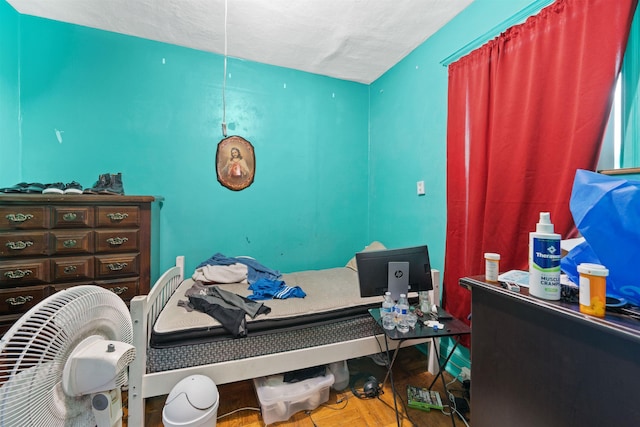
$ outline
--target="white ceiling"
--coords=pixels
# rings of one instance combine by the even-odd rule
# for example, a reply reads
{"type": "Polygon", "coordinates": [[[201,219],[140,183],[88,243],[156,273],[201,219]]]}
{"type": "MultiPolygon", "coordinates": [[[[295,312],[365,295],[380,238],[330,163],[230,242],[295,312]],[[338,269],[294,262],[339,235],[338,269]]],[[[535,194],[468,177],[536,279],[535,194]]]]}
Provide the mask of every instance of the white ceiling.
{"type": "Polygon", "coordinates": [[[198,49],[225,55],[225,2],[227,13],[226,35],[228,56],[370,84],[423,42],[474,0],[7,0],[15,9],[21,13],[198,49]]]}

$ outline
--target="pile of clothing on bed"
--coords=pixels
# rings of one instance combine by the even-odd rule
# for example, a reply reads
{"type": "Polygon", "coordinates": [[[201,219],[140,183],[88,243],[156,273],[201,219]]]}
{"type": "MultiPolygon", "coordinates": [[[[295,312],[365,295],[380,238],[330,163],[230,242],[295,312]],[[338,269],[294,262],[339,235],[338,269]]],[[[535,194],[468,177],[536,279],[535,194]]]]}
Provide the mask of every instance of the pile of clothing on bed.
{"type": "Polygon", "coordinates": [[[272,310],[260,301],[268,299],[303,298],[307,295],[299,286],[289,287],[282,279],[282,275],[279,271],[266,267],[251,257],[228,257],[220,253],[216,254],[199,264],[192,276],[194,284],[185,294],[190,301],[182,301],[178,304],[189,310],[197,310],[205,313],[216,319],[225,329],[236,337],[243,337],[247,336],[246,316],[253,318],[261,314],[267,314],[272,310]],[[246,298],[215,285],[226,283],[248,283],[248,289],[254,292],[246,298]]]}

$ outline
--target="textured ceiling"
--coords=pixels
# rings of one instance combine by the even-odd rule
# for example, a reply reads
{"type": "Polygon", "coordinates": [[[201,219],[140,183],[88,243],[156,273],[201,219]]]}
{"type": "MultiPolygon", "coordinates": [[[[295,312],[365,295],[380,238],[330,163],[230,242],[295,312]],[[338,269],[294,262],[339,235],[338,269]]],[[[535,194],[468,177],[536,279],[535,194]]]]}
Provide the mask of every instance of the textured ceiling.
{"type": "Polygon", "coordinates": [[[225,54],[225,26],[228,56],[370,84],[470,4],[474,0],[225,0],[196,0],[7,0],[20,13],[139,37],[221,54],[225,54]]]}

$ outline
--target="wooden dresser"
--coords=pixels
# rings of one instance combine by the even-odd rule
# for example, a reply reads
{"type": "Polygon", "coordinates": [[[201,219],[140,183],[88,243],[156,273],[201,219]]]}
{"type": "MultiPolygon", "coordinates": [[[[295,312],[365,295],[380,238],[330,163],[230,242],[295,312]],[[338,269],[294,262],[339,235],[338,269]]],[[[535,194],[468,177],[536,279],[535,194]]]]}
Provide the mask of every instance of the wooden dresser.
{"type": "Polygon", "coordinates": [[[136,295],[148,293],[151,281],[158,277],[159,208],[163,198],[146,196],[17,194],[13,195],[0,195],[0,335],[4,334],[15,321],[24,313],[43,299],[61,289],[84,284],[95,284],[109,289],[117,294],[126,302],[136,295]]]}

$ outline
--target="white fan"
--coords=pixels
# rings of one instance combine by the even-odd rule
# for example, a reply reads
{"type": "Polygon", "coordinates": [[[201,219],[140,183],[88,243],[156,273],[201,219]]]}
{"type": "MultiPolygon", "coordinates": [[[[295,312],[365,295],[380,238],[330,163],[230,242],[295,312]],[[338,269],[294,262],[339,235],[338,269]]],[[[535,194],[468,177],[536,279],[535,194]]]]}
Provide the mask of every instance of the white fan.
{"type": "Polygon", "coordinates": [[[132,345],[132,323],[126,304],[114,293],[98,286],[82,285],[57,292],[39,303],[21,317],[9,330],[0,341],[0,427],[48,426],[94,426],[103,427],[122,426],[121,386],[127,383],[127,367],[135,357],[135,349],[132,345]]]}

